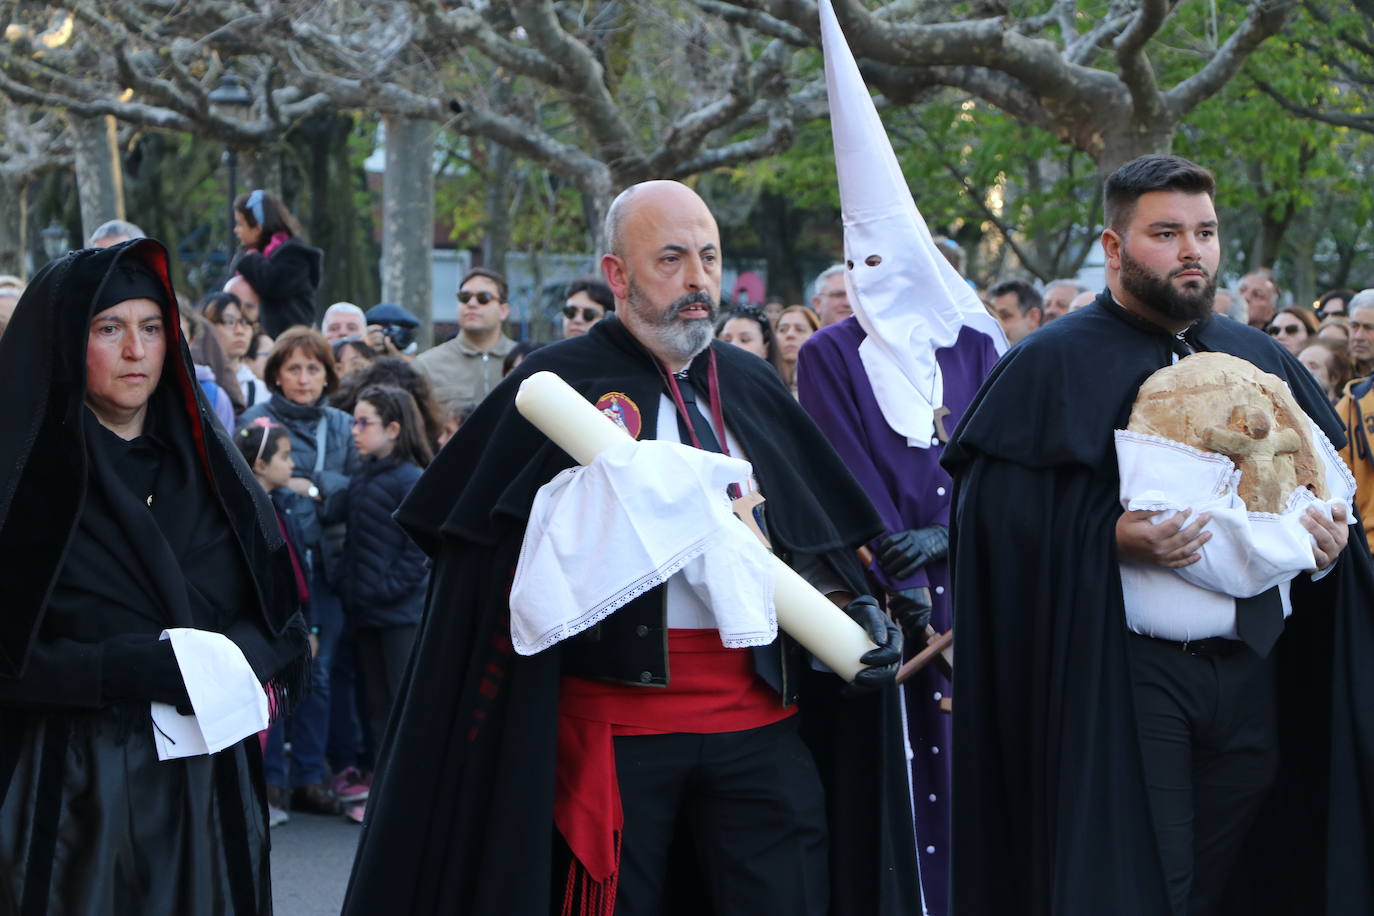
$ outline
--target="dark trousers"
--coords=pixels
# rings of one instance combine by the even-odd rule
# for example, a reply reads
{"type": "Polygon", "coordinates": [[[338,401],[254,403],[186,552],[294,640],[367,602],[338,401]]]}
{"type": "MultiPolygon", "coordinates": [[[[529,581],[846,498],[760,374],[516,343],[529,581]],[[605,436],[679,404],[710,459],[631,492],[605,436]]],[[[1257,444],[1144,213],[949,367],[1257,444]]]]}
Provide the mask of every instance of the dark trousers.
{"type": "Polygon", "coordinates": [[[1133,634],[1128,641],[1138,729],[1151,808],[1169,892],[1176,916],[1211,916],[1220,912],[1222,895],[1248,831],[1273,786],[1278,764],[1274,663],[1241,646],[1228,655],[1199,656],[1187,654],[1176,645],[1133,634]]]}
{"type": "Polygon", "coordinates": [[[674,828],[680,821],[689,832],[703,872],[702,879],[716,916],[758,916],[763,913],[824,914],[828,908],[827,843],[823,792],[811,754],[799,737],[796,717],[747,731],[716,734],[672,734],[614,738],[616,766],[625,820],[615,913],[619,916],[651,916],[664,912],[663,892],[674,828]]]}
{"type": "Polygon", "coordinates": [[[318,650],[313,663],[311,688],[301,700],[289,721],[275,725],[270,731],[264,758],[265,779],[270,786],[299,787],[322,783],[327,777],[326,750],[330,726],[330,684],[335,650],[344,626],[344,614],[340,600],[317,567],[310,577],[311,607],[311,622],[318,627],[318,650]],[[292,744],[289,776],[284,749],[284,731],[292,744]]]}
{"type": "Polygon", "coordinates": [[[391,710],[395,702],[418,626],[413,624],[386,628],[360,627],[355,631],[358,667],[362,676],[367,721],[372,747],[376,749],[380,746],[391,710]]]}
{"type": "Polygon", "coordinates": [[[369,758],[370,747],[365,739],[360,713],[361,699],[356,641],[352,625],[347,621],[348,613],[345,608],[345,620],[334,651],[330,676],[330,714],[327,750],[330,771],[337,773],[347,768],[363,765],[369,758]]]}

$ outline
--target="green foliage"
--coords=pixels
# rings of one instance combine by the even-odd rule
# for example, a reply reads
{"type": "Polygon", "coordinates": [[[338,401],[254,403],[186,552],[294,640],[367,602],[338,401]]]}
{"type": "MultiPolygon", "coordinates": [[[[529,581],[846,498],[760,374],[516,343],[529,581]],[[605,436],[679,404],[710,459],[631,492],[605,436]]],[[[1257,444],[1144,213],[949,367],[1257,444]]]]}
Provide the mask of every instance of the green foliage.
{"type": "MultiPolygon", "coordinates": [[[[932,231],[956,238],[972,256],[969,274],[979,281],[1007,269],[1006,248],[1020,249],[1025,271],[1044,279],[1074,274],[1083,261],[1098,215],[1096,168],[1090,160],[1043,131],[1018,123],[995,108],[949,91],[919,108],[888,109],[881,114],[900,165],[917,204],[932,231]]],[[[783,195],[798,209],[837,210],[839,203],[829,122],[822,121],[803,126],[793,147],[780,156],[741,170],[767,192],[783,195]]]]}
{"type": "Polygon", "coordinates": [[[1374,267],[1367,245],[1362,256],[1360,238],[1374,213],[1374,203],[1368,190],[1374,173],[1374,136],[1293,115],[1259,87],[1263,83],[1290,100],[1330,98],[1338,75],[1314,57],[1311,48],[1327,46],[1334,38],[1329,26],[1302,12],[1290,21],[1284,33],[1263,44],[1248,60],[1241,76],[1190,114],[1178,132],[1173,151],[1210,166],[1220,176],[1217,203],[1227,250],[1226,268],[1233,277],[1259,266],[1276,267],[1281,282],[1304,300],[1326,288],[1347,283],[1351,273],[1374,267]]]}

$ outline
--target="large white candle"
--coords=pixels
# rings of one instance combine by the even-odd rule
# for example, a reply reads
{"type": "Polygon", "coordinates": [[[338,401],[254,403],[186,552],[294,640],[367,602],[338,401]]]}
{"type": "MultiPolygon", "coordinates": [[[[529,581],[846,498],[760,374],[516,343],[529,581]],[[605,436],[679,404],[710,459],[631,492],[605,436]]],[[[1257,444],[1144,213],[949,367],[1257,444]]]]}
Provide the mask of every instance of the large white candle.
{"type": "Polygon", "coordinates": [[[533,374],[522,382],[515,399],[516,408],[521,414],[582,465],[590,464],[598,454],[614,445],[630,440],[629,434],[619,425],[604,415],[553,372],[541,371],[533,374]]]}
{"type": "MultiPolygon", "coordinates": [[[[775,582],[775,602],[779,626],[834,672],[850,682],[864,666],[857,660],[875,646],[861,627],[778,558],[769,554],[775,582]]],[[[554,373],[544,371],[533,374],[522,383],[515,399],[517,410],[580,464],[589,464],[601,451],[630,438],[622,428],[604,415],[554,373]]]]}

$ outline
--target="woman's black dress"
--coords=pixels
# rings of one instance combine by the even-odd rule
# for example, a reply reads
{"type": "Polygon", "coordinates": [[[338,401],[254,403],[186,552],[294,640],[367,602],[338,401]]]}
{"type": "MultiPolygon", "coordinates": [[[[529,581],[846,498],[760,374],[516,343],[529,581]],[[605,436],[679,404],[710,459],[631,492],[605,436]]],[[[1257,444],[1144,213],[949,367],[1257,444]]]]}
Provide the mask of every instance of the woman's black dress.
{"type": "Polygon", "coordinates": [[[223,633],[233,640],[280,703],[289,704],[305,678],[305,643],[286,551],[270,505],[221,428],[211,421],[180,340],[174,340],[141,437],[127,442],[103,427],[84,405],[86,330],[103,283],[136,260],[166,283],[165,254],[156,242],[141,240],[105,250],[76,252],[44,270],[25,293],[0,347],[0,461],[17,471],[0,496],[0,580],[14,585],[0,608],[0,914],[270,913],[271,899],[260,747],[255,735],[215,755],[158,761],[149,702],[177,698],[147,653],[164,628],[191,627],[223,633]],[[28,389],[7,383],[21,371],[31,380],[28,389]]]}

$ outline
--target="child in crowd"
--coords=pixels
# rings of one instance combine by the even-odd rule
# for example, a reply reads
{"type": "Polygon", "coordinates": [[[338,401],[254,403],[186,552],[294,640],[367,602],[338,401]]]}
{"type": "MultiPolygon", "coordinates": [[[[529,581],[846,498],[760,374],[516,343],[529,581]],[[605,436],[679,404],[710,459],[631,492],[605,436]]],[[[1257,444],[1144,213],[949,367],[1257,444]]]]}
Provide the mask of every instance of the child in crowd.
{"type": "MultiPolygon", "coordinates": [[[[240,429],[235,437],[240,451],[259,484],[272,500],[291,558],[299,599],[308,619],[309,592],[306,571],[302,566],[297,545],[302,543],[298,523],[283,507],[277,497],[288,485],[294,470],[290,437],[284,428],[263,417],[240,429]]],[[[289,820],[284,787],[268,785],[268,827],[275,827],[289,820]]],[[[283,723],[275,720],[268,731],[263,733],[264,751],[268,742],[273,744],[279,758],[283,753],[283,723]]],[[[313,627],[309,638],[312,656],[318,647],[313,627]]]]}
{"type": "MultiPolygon", "coordinates": [[[[359,392],[353,412],[353,440],[363,461],[362,468],[351,478],[345,500],[330,500],[325,509],[330,520],[347,520],[341,593],[350,625],[355,628],[358,667],[362,678],[367,724],[374,749],[380,745],[422,613],[428,584],[426,557],[391,517],[433,456],[418,406],[409,392],[393,386],[370,386],[359,392]]],[[[345,815],[361,822],[364,802],[345,808],[345,815]]]]}

